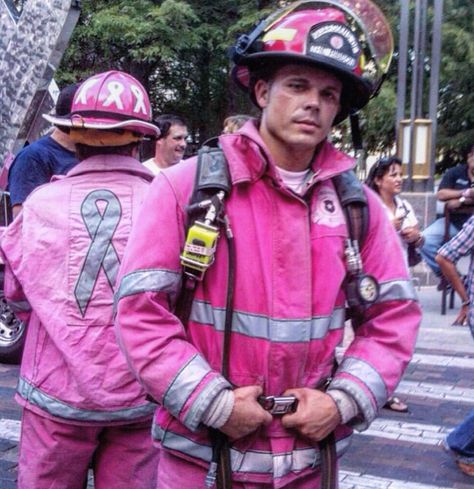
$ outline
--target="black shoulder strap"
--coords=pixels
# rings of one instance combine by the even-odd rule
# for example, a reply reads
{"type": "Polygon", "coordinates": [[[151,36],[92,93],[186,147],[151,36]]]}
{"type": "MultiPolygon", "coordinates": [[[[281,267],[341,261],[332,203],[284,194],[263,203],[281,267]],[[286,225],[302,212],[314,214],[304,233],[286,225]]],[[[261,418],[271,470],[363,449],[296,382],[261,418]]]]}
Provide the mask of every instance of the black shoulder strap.
{"type": "Polygon", "coordinates": [[[221,190],[228,195],[231,189],[231,185],[227,160],[221,148],[217,147],[204,146],[198,152],[198,166],[196,176],[196,182],[191,200],[192,204],[221,190]]]}
{"type": "Polygon", "coordinates": [[[188,214],[188,227],[195,219],[200,217],[203,212],[199,205],[203,201],[214,198],[218,192],[223,191],[227,197],[231,189],[231,182],[228,167],[228,163],[224,154],[220,147],[212,147],[207,144],[198,150],[198,154],[197,167],[195,183],[189,204],[187,208],[188,214]]]}
{"type": "Polygon", "coordinates": [[[336,176],[332,180],[340,202],[345,214],[349,233],[351,240],[356,240],[359,244],[359,248],[361,249],[368,231],[369,221],[369,216],[367,199],[362,184],[357,177],[352,169],[336,176]]]}
{"type": "MultiPolygon", "coordinates": [[[[226,196],[230,193],[231,185],[230,177],[228,169],[228,164],[222,149],[216,147],[212,147],[205,145],[198,152],[197,168],[194,188],[187,208],[186,225],[186,235],[196,221],[203,219],[207,212],[208,207],[201,205],[207,201],[213,201],[215,206],[221,207],[221,203],[216,195],[223,190],[226,196]]],[[[185,274],[180,293],[177,302],[175,311],[177,315],[186,326],[189,317],[197,281],[193,279],[185,274]]]]}

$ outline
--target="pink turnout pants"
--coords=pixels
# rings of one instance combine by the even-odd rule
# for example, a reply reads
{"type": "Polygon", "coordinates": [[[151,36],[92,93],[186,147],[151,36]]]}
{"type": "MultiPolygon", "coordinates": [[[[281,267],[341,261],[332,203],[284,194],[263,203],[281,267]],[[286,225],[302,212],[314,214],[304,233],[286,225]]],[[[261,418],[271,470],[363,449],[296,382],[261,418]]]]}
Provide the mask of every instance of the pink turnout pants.
{"type": "Polygon", "coordinates": [[[84,489],[89,465],[93,468],[95,489],[154,489],[156,485],[156,473],[158,450],[152,445],[151,434],[151,421],[115,426],[82,426],[67,424],[48,419],[24,408],[22,419],[19,460],[18,489],[84,489]]]}

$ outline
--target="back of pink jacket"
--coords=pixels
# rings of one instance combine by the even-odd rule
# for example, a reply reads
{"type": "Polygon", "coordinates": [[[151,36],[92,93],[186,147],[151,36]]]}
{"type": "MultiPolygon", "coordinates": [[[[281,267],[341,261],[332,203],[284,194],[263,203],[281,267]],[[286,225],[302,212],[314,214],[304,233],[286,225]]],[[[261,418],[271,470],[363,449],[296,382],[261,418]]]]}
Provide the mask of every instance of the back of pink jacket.
{"type": "Polygon", "coordinates": [[[9,301],[22,304],[26,298],[32,309],[22,363],[17,398],[22,405],[41,414],[82,422],[126,422],[150,417],[154,406],[145,400],[144,391],[131,373],[117,345],[113,327],[113,297],[118,269],[132,226],[152,178],[149,172],[134,158],[109,155],[88,158],[71,170],[67,176],[37,189],[26,201],[21,213],[5,232],[1,244],[7,267],[6,296],[9,301]]]}

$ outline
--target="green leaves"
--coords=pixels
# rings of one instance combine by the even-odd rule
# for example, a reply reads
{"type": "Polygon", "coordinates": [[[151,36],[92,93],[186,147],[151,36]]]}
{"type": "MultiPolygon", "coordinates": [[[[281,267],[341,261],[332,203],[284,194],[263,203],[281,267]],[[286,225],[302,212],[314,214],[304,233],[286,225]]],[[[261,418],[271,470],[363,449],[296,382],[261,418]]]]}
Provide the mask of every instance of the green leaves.
{"type": "MultiPolygon", "coordinates": [[[[227,48],[232,45],[240,34],[248,32],[259,20],[284,3],[279,0],[83,0],[81,17],[57,76],[58,82],[63,83],[79,80],[98,72],[115,68],[127,71],[138,78],[149,91],[155,113],[174,112],[183,115],[187,120],[192,133],[198,143],[220,132],[222,120],[229,114],[252,111],[251,105],[229,81],[230,62],[227,57],[227,48]]],[[[473,142],[474,110],[474,11],[472,0],[444,0],[444,10],[438,129],[439,155],[454,154],[467,142],[473,142]]],[[[391,74],[379,95],[361,114],[366,146],[369,152],[386,152],[393,148],[395,133],[397,59],[392,64],[391,74]]],[[[375,0],[391,22],[397,50],[399,26],[400,3],[392,0],[375,0]]],[[[348,141],[347,126],[337,135],[343,143],[348,141]]],[[[428,11],[429,20],[433,14],[431,6],[428,11]]],[[[409,68],[408,85],[409,90],[411,73],[409,68]]],[[[430,54],[430,42],[425,53],[430,54]]]]}

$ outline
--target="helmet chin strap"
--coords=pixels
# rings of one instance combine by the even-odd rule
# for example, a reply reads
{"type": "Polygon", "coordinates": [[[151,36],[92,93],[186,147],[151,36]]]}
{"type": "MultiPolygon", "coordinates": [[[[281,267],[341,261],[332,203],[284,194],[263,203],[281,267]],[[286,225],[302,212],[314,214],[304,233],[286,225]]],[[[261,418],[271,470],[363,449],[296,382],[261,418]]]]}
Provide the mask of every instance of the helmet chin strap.
{"type": "Polygon", "coordinates": [[[363,150],[363,145],[362,136],[360,128],[359,119],[358,113],[351,113],[349,117],[350,118],[350,122],[352,141],[353,146],[355,150],[363,150]]]}

